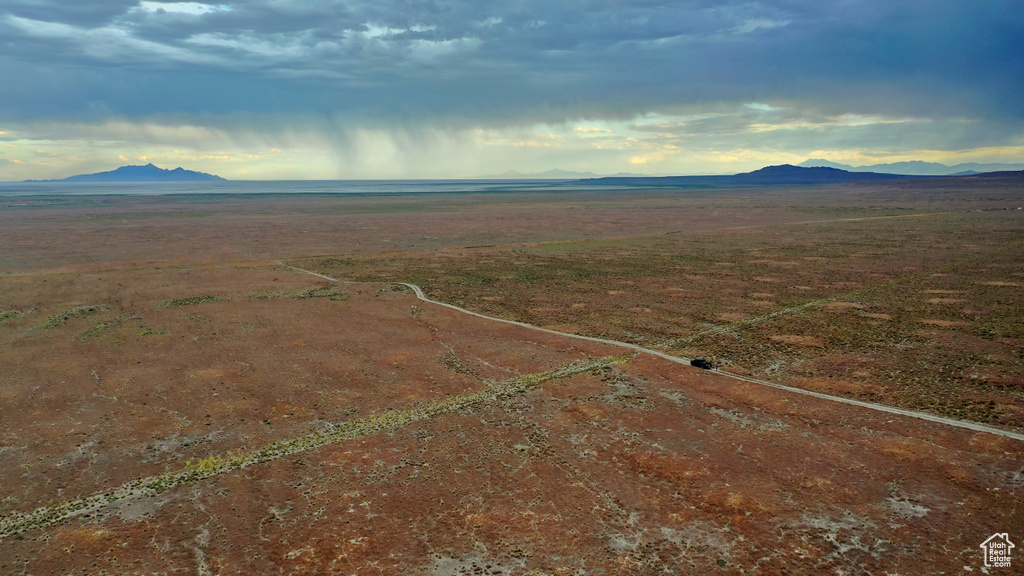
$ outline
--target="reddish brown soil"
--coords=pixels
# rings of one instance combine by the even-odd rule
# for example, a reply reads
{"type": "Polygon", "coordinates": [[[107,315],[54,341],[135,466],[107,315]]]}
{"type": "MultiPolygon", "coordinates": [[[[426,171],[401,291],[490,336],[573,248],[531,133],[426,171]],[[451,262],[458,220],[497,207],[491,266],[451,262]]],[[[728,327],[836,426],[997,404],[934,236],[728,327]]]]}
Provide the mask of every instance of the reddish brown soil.
{"type": "MultiPolygon", "coordinates": [[[[264,574],[931,574],[981,570],[980,543],[996,531],[1022,535],[1023,442],[787,393],[642,355],[460,410],[175,487],[156,496],[122,499],[96,515],[30,529],[0,540],[0,574],[264,574]]],[[[242,201],[200,223],[186,223],[202,204],[175,203],[179,228],[166,213],[139,214],[136,227],[115,228],[90,221],[169,204],[169,199],[40,210],[23,219],[0,210],[4,271],[0,288],[0,328],[0,516],[116,489],[132,479],[180,469],[188,461],[302,436],[324,425],[428,405],[589,358],[624,354],[618,349],[483,320],[425,303],[387,284],[331,285],[258,258],[376,250],[339,226],[311,237],[295,222],[341,223],[346,217],[322,212],[356,205],[319,197],[276,205],[276,216],[242,201]],[[241,256],[234,250],[260,244],[266,248],[241,256]],[[247,223],[266,237],[247,238],[247,223]]],[[[919,273],[994,251],[974,234],[957,249],[943,227],[906,225],[908,245],[940,247],[870,259],[850,254],[876,250],[829,223],[817,236],[794,234],[741,260],[729,238],[772,238],[764,232],[711,232],[711,218],[702,232],[605,243],[556,245],[600,270],[614,272],[620,260],[648,262],[645,274],[608,273],[603,282],[572,276],[573,266],[533,266],[550,245],[371,256],[344,263],[415,280],[437,266],[433,290],[476,309],[529,311],[531,320],[569,330],[605,325],[616,337],[637,318],[658,317],[670,303],[700,302],[709,317],[679,323],[677,332],[634,330],[642,338],[684,337],[717,322],[742,322],[809,299],[881,286],[771,325],[750,323],[749,333],[803,359],[800,370],[778,372],[791,383],[832,392],[899,398],[876,358],[945,359],[900,348],[836,347],[843,333],[809,326],[845,326],[859,333],[894,325],[952,355],[958,348],[987,345],[988,364],[961,366],[957,378],[985,385],[1004,411],[1014,407],[1017,334],[1002,327],[1019,302],[1014,252],[959,265],[904,284],[881,285],[912,262],[919,273]],[[661,251],[690,246],[706,234],[709,263],[662,269],[661,251]],[[506,289],[469,282],[492,268],[520,280],[506,289]],[[836,241],[828,257],[806,245],[828,233],[836,241]],[[989,338],[969,332],[991,317],[989,338]],[[545,270],[561,270],[561,284],[546,281],[545,270]],[[962,303],[928,303],[935,298],[965,299],[962,303]]],[[[726,221],[758,219],[744,192],[720,198],[641,194],[630,221],[606,222],[623,198],[537,197],[537,222],[522,221],[526,207],[479,202],[468,210],[492,238],[571,240],[584,235],[626,235],[647,217],[653,231],[670,228],[666,206],[683,215],[704,202],[726,221]],[[556,218],[568,223],[561,229],[541,229],[556,218]]],[[[394,229],[367,231],[368,238],[438,236],[437,245],[457,245],[465,214],[449,209],[456,199],[400,198],[393,213],[367,200],[352,222],[362,226],[378,218],[394,229]],[[411,204],[428,219],[402,212],[411,204]]],[[[858,203],[907,204],[921,191],[909,186],[894,190],[843,188],[858,203]]],[[[1008,214],[975,214],[995,243],[1019,228],[1008,214]]],[[[835,215],[783,208],[792,196],[768,196],[775,217],[826,220],[835,215]]],[[[921,208],[963,207],[962,196],[940,187],[918,200],[921,208]]],[[[823,202],[836,192],[809,190],[795,197],[823,202]]],[[[751,359],[764,350],[743,344],[751,359]]],[[[998,190],[984,190],[1000,208],[998,190]]]]}
{"type": "Polygon", "coordinates": [[[335,256],[302,260],[302,265],[339,277],[367,280],[399,280],[417,282],[433,297],[495,316],[666,349],[687,357],[711,356],[740,371],[799,386],[810,378],[823,388],[862,399],[1024,430],[1024,329],[1024,292],[1012,280],[1024,276],[1024,212],[1000,210],[838,220],[825,224],[802,224],[616,239],[413,253],[335,256]],[[871,384],[855,394],[841,382],[859,378],[871,384]],[[995,378],[973,376],[979,369],[995,378]]]}
{"type": "MultiPolygon", "coordinates": [[[[454,573],[484,566],[488,573],[778,573],[892,569],[903,556],[915,560],[908,573],[977,563],[975,544],[993,531],[1022,527],[1010,503],[1019,497],[1022,443],[765,389],[643,356],[594,374],[549,382],[532,392],[464,412],[341,443],[119,505],[102,523],[76,520],[0,542],[4,571],[26,568],[35,573],[107,572],[318,573],[454,573]]],[[[22,444],[4,452],[5,512],[95,492],[197,457],[306,433],[319,419],[344,420],[347,413],[365,415],[482,387],[480,380],[445,366],[449,345],[468,372],[496,380],[618,350],[484,321],[426,304],[381,286],[349,286],[347,300],[257,300],[230,289],[245,277],[254,288],[305,289],[310,280],[269,267],[188,271],[190,289],[231,296],[230,301],[151,310],[147,305],[173,293],[138,288],[168,274],[133,272],[121,301],[147,325],[171,334],[138,337],[129,321],[114,340],[81,343],[78,329],[100,318],[70,320],[56,328],[13,334],[15,349],[53,349],[59,364],[29,363],[37,376],[22,373],[11,379],[43,386],[7,387],[3,436],[22,444]],[[185,314],[204,315],[210,322],[190,327],[185,314]],[[99,382],[85,371],[90,364],[103,367],[99,382]]],[[[85,275],[64,288],[88,294],[100,281],[85,275]]]]}
{"type": "Polygon", "coordinates": [[[741,199],[727,198],[709,212],[703,199],[679,199],[660,193],[637,197],[631,194],[468,194],[352,197],[268,195],[240,198],[236,196],[92,197],[0,198],[0,271],[52,269],[67,265],[131,263],[153,265],[215,263],[227,260],[260,261],[277,258],[340,253],[370,253],[615,236],[631,236],[642,230],[644,234],[799,221],[809,217],[786,206],[775,206],[753,213],[743,213],[741,199]]]}
{"type": "Polygon", "coordinates": [[[8,299],[36,305],[35,312],[5,323],[0,345],[11,368],[3,374],[0,435],[5,441],[0,481],[7,493],[0,513],[28,510],[55,495],[66,498],[82,496],[218,452],[262,445],[308,432],[320,425],[479,389],[483,380],[504,380],[520,374],[544,371],[584,357],[570,343],[552,348],[544,335],[510,343],[502,326],[436,328],[428,319],[439,312],[421,309],[411,297],[394,291],[391,285],[343,286],[345,300],[289,297],[323,284],[279,266],[228,266],[186,270],[138,270],[116,273],[22,277],[2,280],[8,299]],[[109,310],[63,320],[53,327],[41,327],[47,318],[82,304],[108,304],[109,310]],[[225,297],[223,301],[155,308],[160,301],[202,294],[225,297]],[[128,315],[132,316],[89,336],[89,330],[128,315]],[[286,294],[275,298],[256,297],[277,292],[286,294]]]}

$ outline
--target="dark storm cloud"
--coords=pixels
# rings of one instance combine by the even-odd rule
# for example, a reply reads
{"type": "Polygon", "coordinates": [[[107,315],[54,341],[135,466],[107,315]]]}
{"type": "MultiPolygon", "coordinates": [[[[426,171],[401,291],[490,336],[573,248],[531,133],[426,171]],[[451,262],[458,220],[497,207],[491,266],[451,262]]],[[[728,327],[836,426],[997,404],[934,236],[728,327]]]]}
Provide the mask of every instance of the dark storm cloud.
{"type": "Polygon", "coordinates": [[[8,0],[0,9],[10,14],[37,20],[68,23],[83,26],[99,26],[124,13],[132,7],[138,5],[138,0],[102,0],[83,2],[69,2],[65,0],[8,0]]]}
{"type": "Polygon", "coordinates": [[[202,116],[238,112],[258,114],[315,114],[379,125],[424,121],[455,124],[553,122],[581,118],[622,118],[696,103],[770,101],[803,102],[824,114],[853,113],[977,118],[1018,124],[1024,117],[1024,17],[1018,1],[840,1],[785,0],[753,2],[567,0],[494,2],[381,0],[372,3],[269,0],[261,2],[172,3],[104,1],[80,3],[18,0],[0,6],[0,75],[18,80],[0,88],[0,119],[13,120],[178,114],[202,116]]]}

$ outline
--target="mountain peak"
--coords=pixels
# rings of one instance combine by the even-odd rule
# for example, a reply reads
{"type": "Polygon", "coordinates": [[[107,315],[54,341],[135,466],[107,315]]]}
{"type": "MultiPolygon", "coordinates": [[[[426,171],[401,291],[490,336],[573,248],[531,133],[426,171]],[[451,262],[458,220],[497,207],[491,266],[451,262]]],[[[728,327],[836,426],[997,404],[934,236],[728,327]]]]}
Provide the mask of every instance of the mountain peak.
{"type": "Polygon", "coordinates": [[[760,184],[768,183],[779,184],[826,183],[849,182],[861,180],[896,179],[907,177],[901,175],[885,173],[863,172],[852,172],[847,170],[826,166],[807,167],[784,164],[782,165],[769,166],[747,173],[736,174],[735,177],[741,181],[760,184]]]}
{"type": "Polygon", "coordinates": [[[57,180],[51,180],[47,182],[184,182],[207,181],[224,181],[224,178],[210,174],[188,170],[181,167],[170,170],[160,168],[152,163],[144,165],[131,165],[123,166],[111,171],[79,175],[57,180]]]}
{"type": "Polygon", "coordinates": [[[825,175],[838,176],[848,173],[848,171],[832,167],[823,166],[809,167],[804,167],[787,164],[769,166],[746,173],[737,174],[737,176],[743,176],[790,177],[794,176],[803,177],[811,176],[818,177],[825,175]]]}

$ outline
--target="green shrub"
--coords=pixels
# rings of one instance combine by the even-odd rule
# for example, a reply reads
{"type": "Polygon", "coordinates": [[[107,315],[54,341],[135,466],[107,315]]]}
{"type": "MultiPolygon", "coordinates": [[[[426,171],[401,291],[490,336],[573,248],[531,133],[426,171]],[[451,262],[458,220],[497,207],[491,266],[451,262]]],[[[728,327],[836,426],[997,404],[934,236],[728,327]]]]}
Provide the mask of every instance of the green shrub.
{"type": "Polygon", "coordinates": [[[218,295],[200,295],[192,297],[179,299],[169,299],[158,302],[151,307],[156,308],[162,308],[180,306],[184,306],[229,300],[227,297],[218,295]]]}
{"type": "Polygon", "coordinates": [[[109,310],[109,306],[103,305],[85,305],[73,308],[62,313],[49,316],[46,321],[40,326],[43,328],[52,328],[61,324],[71,318],[102,312],[109,310]]]}
{"type": "Polygon", "coordinates": [[[136,317],[132,314],[126,314],[113,319],[102,322],[86,331],[82,334],[80,339],[84,341],[99,334],[108,328],[124,321],[136,317]]]}
{"type": "Polygon", "coordinates": [[[31,310],[26,311],[20,310],[0,310],[0,322],[10,319],[14,319],[18,318],[31,311],[31,310]]]}

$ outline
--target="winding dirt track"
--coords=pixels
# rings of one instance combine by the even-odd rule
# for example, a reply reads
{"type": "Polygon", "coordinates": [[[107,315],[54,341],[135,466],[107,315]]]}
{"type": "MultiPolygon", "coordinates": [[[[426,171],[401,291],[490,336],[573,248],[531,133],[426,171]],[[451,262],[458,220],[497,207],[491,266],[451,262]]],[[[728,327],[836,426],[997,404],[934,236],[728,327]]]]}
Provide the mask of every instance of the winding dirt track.
{"type": "MultiPolygon", "coordinates": [[[[989,433],[1017,440],[1024,441],[1024,433],[1018,433],[975,422],[952,419],[926,413],[913,411],[806,390],[751,377],[720,370],[715,370],[710,373],[720,376],[762,385],[794,393],[842,403],[878,411],[925,420],[970,430],[989,433]]],[[[625,348],[662,358],[669,361],[689,367],[691,359],[672,355],[656,350],[625,342],[601,338],[556,331],[521,322],[488,316],[453,305],[428,298],[420,287],[412,283],[397,282],[412,290],[419,300],[487,320],[508,324],[552,334],[625,348]]],[[[289,269],[308,274],[336,283],[359,284],[360,282],[344,281],[311,271],[291,266],[278,261],[276,263],[289,269]]]]}

